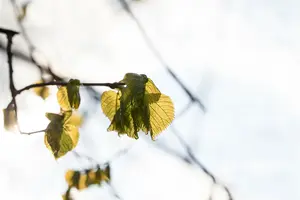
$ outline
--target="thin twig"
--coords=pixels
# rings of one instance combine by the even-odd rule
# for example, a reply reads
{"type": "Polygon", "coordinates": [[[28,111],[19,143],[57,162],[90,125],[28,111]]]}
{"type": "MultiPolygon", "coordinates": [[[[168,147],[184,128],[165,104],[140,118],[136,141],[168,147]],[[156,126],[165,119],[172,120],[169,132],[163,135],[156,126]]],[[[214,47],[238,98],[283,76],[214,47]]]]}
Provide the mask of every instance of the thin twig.
{"type": "MultiPolygon", "coordinates": [[[[42,83],[32,84],[25,87],[19,90],[17,90],[16,94],[19,94],[26,90],[32,89],[33,88],[49,86],[67,86],[68,83],[66,82],[50,81],[52,82],[42,83]]],[[[81,83],[80,86],[104,86],[112,88],[110,89],[120,88],[120,87],[125,85],[125,83],[113,82],[115,83],[81,83]]]]}
{"type": "Polygon", "coordinates": [[[119,195],[115,188],[116,187],[113,187],[111,183],[108,183],[108,185],[110,189],[111,194],[117,199],[122,200],[122,199],[119,195]]]}
{"type": "Polygon", "coordinates": [[[202,169],[204,173],[206,173],[212,180],[214,185],[215,184],[221,186],[227,194],[228,198],[228,200],[233,200],[233,197],[230,191],[227,186],[219,182],[216,178],[199,160],[200,159],[197,159],[189,145],[186,143],[184,139],[180,136],[178,132],[174,127],[175,126],[171,126],[172,130],[177,138],[180,142],[181,144],[185,149],[191,159],[198,167],[202,169]]]}
{"type": "Polygon", "coordinates": [[[22,134],[32,135],[30,134],[32,134],[46,132],[47,130],[45,128],[44,130],[40,130],[26,133],[23,132],[22,134]]]}
{"type": "MultiPolygon", "coordinates": [[[[15,100],[16,94],[16,90],[13,77],[13,73],[12,56],[12,50],[11,52],[12,45],[13,41],[12,43],[13,37],[17,34],[19,34],[16,31],[0,28],[0,32],[5,34],[7,38],[7,45],[6,49],[8,66],[9,68],[9,80],[10,90],[12,98],[12,104],[10,103],[7,108],[13,105],[14,111],[15,109],[14,121],[18,122],[17,107],[16,98],[15,100]]],[[[17,126],[20,132],[20,130],[19,123],[17,123],[17,126]]]]}
{"type": "MultiPolygon", "coordinates": [[[[31,40],[23,24],[21,19],[19,18],[20,14],[18,6],[16,0],[12,0],[10,1],[15,13],[15,17],[17,21],[22,36],[23,36],[26,43],[28,47],[29,51],[30,58],[29,58],[20,52],[16,52],[16,56],[18,56],[23,59],[27,61],[30,61],[40,70],[41,78],[44,82],[43,74],[46,73],[50,75],[54,80],[59,81],[65,81],[69,78],[64,78],[59,76],[53,72],[52,68],[49,63],[49,61],[47,66],[43,66],[39,64],[36,60],[33,55],[34,51],[36,51],[36,47],[31,40]]],[[[101,94],[89,86],[87,86],[87,90],[92,97],[97,101],[101,100],[100,99],[101,94]]]]}
{"type": "Polygon", "coordinates": [[[149,49],[151,50],[154,55],[159,61],[161,64],[167,71],[172,77],[180,86],[190,99],[190,100],[198,105],[203,112],[206,112],[206,109],[204,105],[200,100],[199,98],[192,94],[192,93],[188,88],[179,78],[167,63],[163,58],[161,54],[154,44],[150,37],[148,35],[144,28],[137,17],[135,15],[126,1],[127,0],[119,0],[120,3],[123,8],[129,15],[136,24],[149,49]]]}
{"type": "MultiPolygon", "coordinates": [[[[99,163],[98,161],[91,157],[86,155],[81,154],[74,150],[72,152],[73,154],[76,158],[85,159],[94,164],[94,165],[101,166],[106,166],[111,165],[111,163],[115,161],[117,159],[126,154],[132,147],[131,145],[130,147],[125,149],[121,150],[112,156],[112,158],[107,161],[103,163],[99,163]]],[[[111,194],[117,199],[122,200],[122,199],[116,190],[111,183],[111,181],[110,181],[107,183],[110,189],[111,194]]]]}
{"type": "MultiPolygon", "coordinates": [[[[168,72],[173,78],[181,87],[189,97],[191,101],[192,102],[196,103],[205,113],[206,109],[202,102],[194,95],[191,92],[178,77],[168,65],[150,38],[142,25],[138,19],[134,14],[131,9],[128,3],[124,0],[119,0],[125,11],[126,11],[136,24],[146,43],[148,47],[156,57],[161,63],[162,65],[168,72]]],[[[175,130],[175,134],[180,142],[186,150],[189,156],[195,163],[197,165],[211,178],[214,184],[218,184],[223,187],[228,196],[228,199],[231,200],[233,199],[232,195],[229,190],[224,184],[220,184],[216,179],[212,173],[196,158],[188,144],[181,138],[179,134],[178,133],[177,135],[175,130]]]]}
{"type": "Polygon", "coordinates": [[[71,152],[73,153],[75,157],[83,159],[85,159],[90,162],[97,165],[104,166],[109,165],[116,160],[124,155],[128,153],[128,152],[132,147],[131,145],[130,147],[123,149],[114,154],[110,159],[102,163],[101,163],[95,159],[91,157],[78,152],[74,150],[71,152]]]}

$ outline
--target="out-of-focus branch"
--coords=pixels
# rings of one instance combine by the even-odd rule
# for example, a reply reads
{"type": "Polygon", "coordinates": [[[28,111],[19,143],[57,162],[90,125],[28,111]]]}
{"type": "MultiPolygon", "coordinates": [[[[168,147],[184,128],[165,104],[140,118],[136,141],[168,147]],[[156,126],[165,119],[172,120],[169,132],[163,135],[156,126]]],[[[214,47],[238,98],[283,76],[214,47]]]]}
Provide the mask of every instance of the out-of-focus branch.
{"type": "MultiPolygon", "coordinates": [[[[107,161],[103,163],[99,163],[98,161],[91,157],[78,152],[73,150],[72,152],[74,156],[78,159],[84,159],[90,162],[94,165],[101,166],[105,166],[112,165],[110,164],[124,155],[128,153],[128,152],[132,147],[131,145],[131,147],[121,150],[115,154],[107,161]]],[[[110,191],[111,194],[117,199],[121,200],[124,198],[121,198],[121,197],[114,186],[112,185],[110,181],[109,180],[108,184],[110,191]]]]}
{"type": "Polygon", "coordinates": [[[206,112],[206,109],[204,105],[201,100],[192,93],[188,88],[180,79],[171,68],[164,59],[159,51],[156,47],[151,39],[148,35],[145,29],[140,22],[131,9],[129,4],[124,0],[119,0],[120,3],[123,8],[128,14],[136,24],[142,36],[148,47],[161,64],[167,71],[172,78],[176,81],[193,103],[196,103],[203,112],[206,112]]]}
{"type": "MultiPolygon", "coordinates": [[[[176,137],[187,153],[189,158],[200,168],[204,171],[203,172],[207,174],[212,180],[213,184],[220,185],[218,186],[222,187],[227,194],[228,198],[228,200],[233,200],[233,197],[228,187],[224,184],[218,181],[217,179],[209,169],[208,171],[208,168],[204,166],[200,160],[196,157],[191,148],[180,135],[178,131],[177,130],[174,126],[171,126],[173,132],[176,137]]],[[[211,200],[211,195],[210,198],[211,200]]]]}
{"type": "MultiPolygon", "coordinates": [[[[136,24],[146,43],[148,47],[160,62],[164,68],[168,71],[169,75],[177,82],[184,91],[189,98],[192,103],[196,103],[200,108],[202,111],[206,112],[206,109],[202,102],[194,95],[192,93],[188,88],[179,78],[170,67],[163,58],[162,56],[150,38],[142,25],[131,9],[129,5],[126,1],[127,0],[119,0],[119,1],[123,8],[128,14],[136,24]]],[[[164,148],[167,152],[177,156],[186,162],[189,162],[190,159],[209,176],[212,180],[214,184],[216,184],[220,185],[224,189],[228,196],[228,200],[233,200],[233,199],[232,195],[227,186],[218,182],[214,175],[198,160],[192,151],[189,145],[182,139],[177,131],[173,127],[173,131],[175,135],[181,144],[185,149],[188,155],[189,159],[186,158],[182,159],[182,156],[171,150],[167,148],[164,148]]],[[[187,106],[187,109],[183,111],[180,115],[180,116],[184,114],[186,111],[191,105],[190,102],[187,106]]],[[[211,195],[209,198],[211,199],[211,195]]],[[[159,147],[162,148],[162,146],[159,147]]]]}
{"type": "MultiPolygon", "coordinates": [[[[60,82],[54,81],[46,83],[31,84],[21,89],[17,90],[15,86],[13,74],[14,74],[12,62],[12,43],[13,37],[18,33],[14,31],[6,29],[0,28],[0,33],[2,33],[6,35],[7,39],[7,45],[6,50],[8,62],[9,72],[9,80],[10,90],[12,98],[11,102],[8,104],[7,109],[12,108],[14,109],[15,113],[14,117],[14,121],[16,122],[18,129],[21,134],[25,134],[29,135],[42,132],[45,132],[45,130],[41,130],[30,132],[25,132],[21,131],[18,121],[18,110],[16,101],[16,97],[24,91],[33,88],[38,87],[42,87],[50,85],[62,86],[66,86],[68,82],[60,82]]],[[[109,87],[113,89],[118,88],[124,85],[124,83],[120,83],[117,82],[113,83],[81,83],[82,86],[105,86],[109,87]]],[[[51,70],[50,71],[52,74],[51,70]]]]}
{"type": "MultiPolygon", "coordinates": [[[[14,55],[15,56],[25,61],[33,63],[39,70],[41,75],[41,78],[44,82],[43,74],[49,74],[54,80],[59,81],[68,81],[69,78],[65,77],[62,77],[53,72],[52,68],[48,61],[48,66],[43,66],[37,62],[33,55],[37,48],[36,47],[31,40],[23,24],[22,20],[19,16],[21,15],[20,10],[15,0],[10,1],[15,13],[15,17],[17,21],[19,29],[20,29],[20,34],[23,36],[29,50],[29,56],[20,51],[15,50],[13,53],[14,55]]],[[[97,101],[100,101],[100,96],[102,95],[90,86],[89,86],[86,88],[91,97],[97,101]]],[[[0,49],[4,50],[2,49],[4,45],[0,43],[0,49]]]]}

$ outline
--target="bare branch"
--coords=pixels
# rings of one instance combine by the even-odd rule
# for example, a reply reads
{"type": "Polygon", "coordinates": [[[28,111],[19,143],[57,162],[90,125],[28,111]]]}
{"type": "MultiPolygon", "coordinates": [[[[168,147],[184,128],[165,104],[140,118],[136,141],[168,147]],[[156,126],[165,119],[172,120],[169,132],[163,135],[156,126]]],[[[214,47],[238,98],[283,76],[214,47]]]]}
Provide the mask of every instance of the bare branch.
{"type": "Polygon", "coordinates": [[[200,100],[199,98],[192,94],[192,93],[188,88],[179,78],[167,63],[163,58],[161,54],[154,44],[150,37],[148,35],[144,28],[137,17],[134,14],[126,0],[119,0],[120,3],[123,8],[128,14],[136,24],[149,49],[151,50],[154,55],[159,61],[161,64],[167,71],[172,77],[180,86],[186,94],[190,99],[190,100],[198,105],[203,112],[206,112],[206,109],[204,105],[200,100]]]}
{"type": "MultiPolygon", "coordinates": [[[[21,93],[26,90],[32,89],[33,88],[49,86],[65,86],[69,83],[65,82],[61,82],[53,81],[52,82],[42,83],[32,84],[25,87],[21,89],[16,91],[16,93],[17,95],[21,93]]],[[[119,88],[125,85],[125,83],[113,82],[115,83],[82,83],[79,85],[84,86],[103,86],[110,87],[112,89],[119,88]]]]}
{"type": "Polygon", "coordinates": [[[222,187],[227,194],[228,196],[228,200],[233,200],[232,194],[231,193],[227,186],[222,183],[219,182],[216,178],[199,160],[200,159],[197,159],[189,145],[188,145],[180,135],[176,129],[173,127],[175,126],[171,126],[172,130],[177,138],[181,144],[185,149],[188,154],[189,158],[200,168],[202,169],[204,173],[205,173],[212,179],[213,183],[222,187]]]}

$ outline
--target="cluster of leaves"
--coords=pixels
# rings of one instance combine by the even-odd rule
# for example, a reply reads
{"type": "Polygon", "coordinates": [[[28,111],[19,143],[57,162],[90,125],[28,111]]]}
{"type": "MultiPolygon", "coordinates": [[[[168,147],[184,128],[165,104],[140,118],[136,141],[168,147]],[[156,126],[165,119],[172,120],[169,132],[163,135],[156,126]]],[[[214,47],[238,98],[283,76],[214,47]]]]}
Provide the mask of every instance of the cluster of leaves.
{"type": "Polygon", "coordinates": [[[65,175],[65,179],[68,185],[68,188],[66,192],[63,196],[63,200],[71,200],[70,192],[72,188],[75,188],[80,191],[89,187],[93,185],[96,185],[101,186],[103,182],[109,182],[110,180],[110,169],[109,165],[104,169],[102,170],[98,165],[96,169],[87,169],[83,171],[80,171],[68,170],[65,175]]]}
{"type": "Polygon", "coordinates": [[[71,79],[66,86],[59,87],[57,94],[57,99],[60,106],[60,114],[50,113],[46,113],[46,117],[50,120],[50,122],[46,129],[45,134],[44,141],[47,148],[51,150],[55,158],[59,158],[64,155],[68,152],[75,148],[78,142],[79,136],[78,126],[75,125],[72,120],[73,110],[78,110],[80,103],[80,95],[79,93],[80,81],[76,79],[71,79]]]}
{"type": "MultiPolygon", "coordinates": [[[[102,94],[101,101],[101,105],[103,112],[111,122],[107,130],[117,132],[119,136],[125,134],[130,137],[135,139],[139,138],[138,133],[141,131],[148,135],[149,132],[153,141],[163,130],[167,128],[174,118],[174,107],[171,98],[161,93],[150,78],[143,74],[127,73],[119,83],[118,87],[113,90],[106,91],[102,94]]],[[[81,100],[79,90],[81,84],[79,80],[75,79],[71,79],[68,83],[57,85],[63,85],[58,88],[57,95],[57,100],[60,106],[60,113],[46,113],[45,115],[50,121],[45,131],[44,141],[46,146],[53,154],[56,160],[61,157],[76,147],[79,139],[79,133],[78,129],[81,120],[76,115],[76,111],[79,108],[81,100]]],[[[16,113],[12,104],[3,110],[4,116],[4,122],[6,130],[12,130],[16,123],[16,113]]],[[[49,95],[49,88],[42,84],[45,82],[39,82],[41,87],[34,88],[34,92],[45,100],[49,95]]]]}
{"type": "Polygon", "coordinates": [[[104,92],[101,98],[101,104],[104,114],[108,117],[111,122],[110,126],[108,127],[108,131],[115,131],[119,134],[126,134],[130,137],[137,139],[139,139],[138,132],[143,130],[146,134],[150,133],[152,140],[166,128],[167,128],[174,118],[174,107],[171,98],[161,93],[150,78],[143,74],[127,73],[120,82],[125,83],[126,86],[118,88],[117,91],[108,91],[104,92]]]}

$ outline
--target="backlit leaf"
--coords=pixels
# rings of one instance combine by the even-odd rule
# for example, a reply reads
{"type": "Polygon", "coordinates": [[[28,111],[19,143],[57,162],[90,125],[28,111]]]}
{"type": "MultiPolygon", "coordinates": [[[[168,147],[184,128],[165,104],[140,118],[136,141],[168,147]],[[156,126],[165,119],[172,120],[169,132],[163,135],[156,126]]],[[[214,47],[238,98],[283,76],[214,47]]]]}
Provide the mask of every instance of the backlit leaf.
{"type": "MultiPolygon", "coordinates": [[[[34,88],[34,92],[35,92],[37,96],[39,96],[45,100],[49,95],[49,88],[45,86],[46,87],[36,87],[34,88]]],[[[40,82],[36,82],[39,83],[43,83],[43,81],[38,81],[40,82]]]]}
{"type": "Polygon", "coordinates": [[[120,93],[116,93],[115,91],[104,91],[101,97],[101,105],[103,113],[111,120],[112,120],[115,115],[117,111],[120,107],[120,102],[119,97],[120,99],[120,93]]]}
{"type": "Polygon", "coordinates": [[[108,117],[111,122],[110,126],[108,127],[108,131],[115,131],[119,134],[126,134],[130,137],[138,139],[138,132],[142,131],[146,133],[150,132],[152,140],[154,140],[156,136],[168,127],[174,118],[174,107],[171,99],[167,96],[162,94],[152,81],[145,75],[141,74],[127,73],[120,82],[125,83],[125,87],[119,89],[118,93],[112,91],[104,92],[101,99],[101,104],[104,114],[108,117]]]}
{"type": "Polygon", "coordinates": [[[63,86],[59,88],[57,94],[57,99],[60,106],[62,110],[71,110],[71,106],[68,98],[67,88],[64,86],[63,86]]]}
{"type": "Polygon", "coordinates": [[[65,174],[65,179],[69,187],[72,187],[73,185],[73,180],[72,179],[74,175],[75,171],[71,170],[68,170],[65,174]]]}
{"type": "Polygon", "coordinates": [[[74,125],[78,127],[82,125],[83,123],[83,118],[80,114],[76,113],[73,112],[69,120],[70,120],[69,123],[74,125]]]}
{"type": "Polygon", "coordinates": [[[57,99],[60,106],[62,110],[67,111],[73,109],[78,109],[80,104],[81,99],[80,97],[79,88],[80,84],[79,80],[75,79],[71,79],[68,83],[67,86],[61,86],[58,90],[57,95],[57,99]]]}
{"type": "Polygon", "coordinates": [[[151,125],[150,132],[152,140],[154,140],[156,136],[168,127],[173,120],[174,118],[174,106],[171,99],[167,96],[163,94],[162,94],[157,102],[151,103],[149,104],[150,112],[150,127],[151,125]]]}
{"type": "Polygon", "coordinates": [[[69,119],[70,119],[72,112],[67,112],[62,115],[50,113],[45,114],[51,121],[48,126],[45,133],[44,140],[46,147],[51,150],[55,158],[57,159],[64,155],[68,152],[75,148],[78,142],[79,136],[78,129],[75,125],[71,124],[69,119]]]}
{"type": "Polygon", "coordinates": [[[65,179],[67,183],[69,188],[71,188],[73,187],[79,190],[82,190],[87,188],[92,185],[101,185],[102,182],[108,182],[110,179],[110,169],[108,165],[103,171],[100,167],[98,167],[95,169],[89,169],[82,171],[68,170],[65,175],[65,179]]]}

